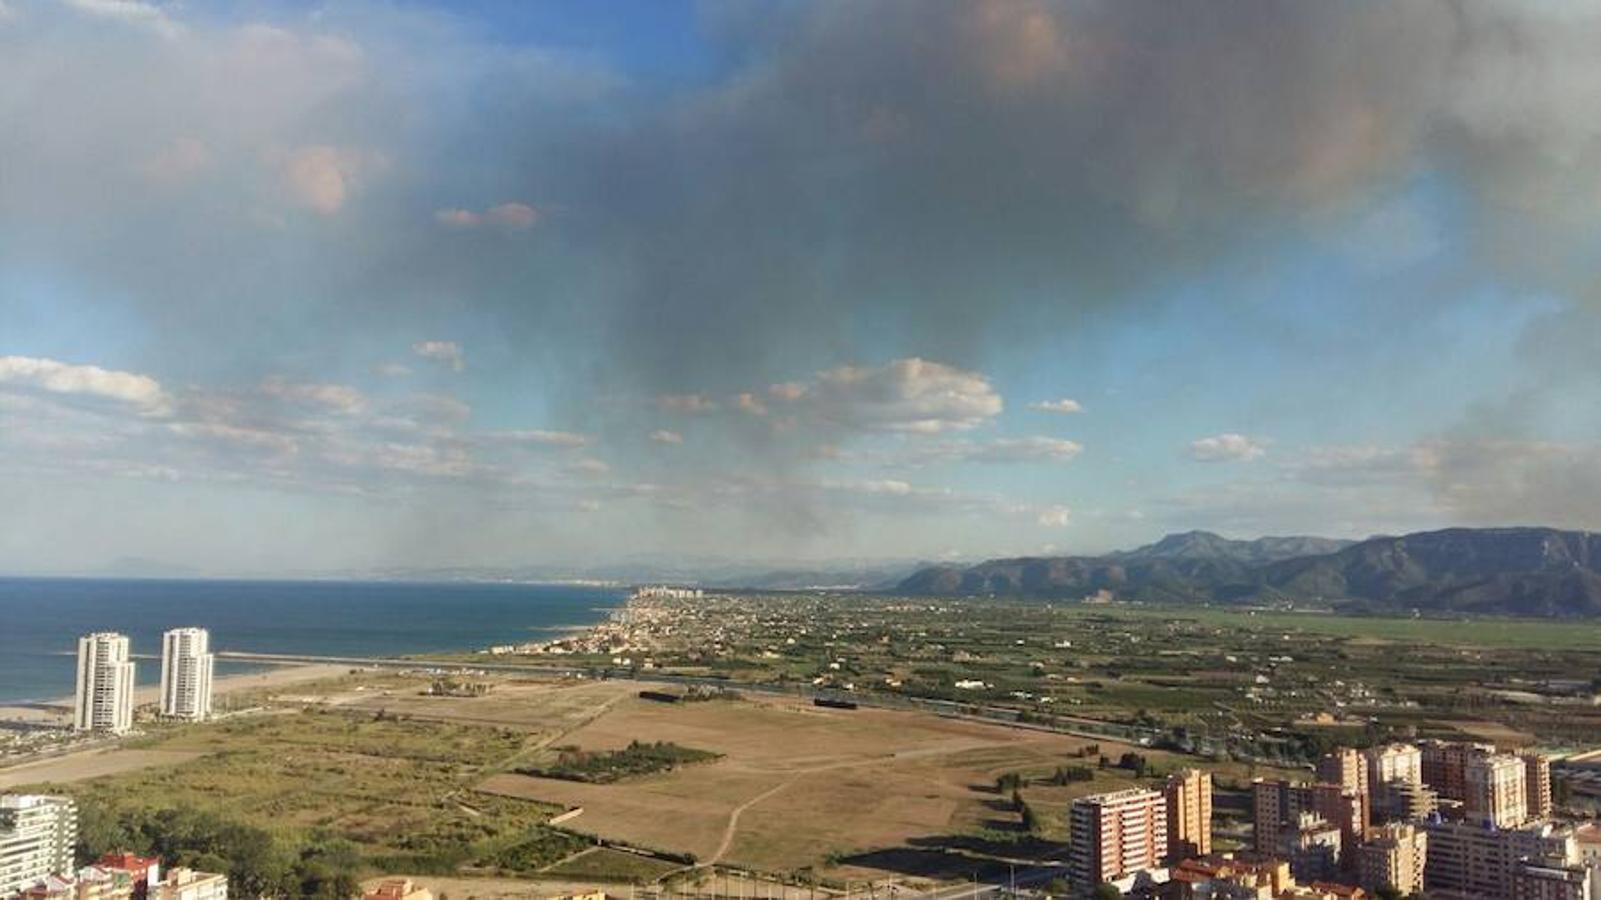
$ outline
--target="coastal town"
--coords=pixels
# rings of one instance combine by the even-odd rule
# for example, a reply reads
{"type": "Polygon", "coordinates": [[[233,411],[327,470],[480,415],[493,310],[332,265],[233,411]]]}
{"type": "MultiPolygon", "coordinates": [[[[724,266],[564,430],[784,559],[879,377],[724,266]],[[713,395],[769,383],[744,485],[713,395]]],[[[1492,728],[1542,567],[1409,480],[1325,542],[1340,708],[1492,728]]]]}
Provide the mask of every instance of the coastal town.
{"type": "MultiPolygon", "coordinates": [[[[638,589],[597,624],[541,640],[357,666],[284,663],[277,673],[234,676],[256,686],[223,709],[209,632],[179,627],[163,634],[159,691],[139,701],[129,638],[101,631],[80,639],[70,720],[15,719],[0,784],[22,788],[4,795],[0,897],[228,897],[230,870],[207,871],[200,857],[151,855],[151,846],[97,845],[79,839],[79,817],[101,818],[102,787],[147,778],[143,758],[128,769],[103,764],[140,746],[224,748],[236,733],[260,741],[300,720],[298,746],[355,726],[382,742],[454,740],[487,752],[445,802],[527,823],[529,864],[497,849],[471,870],[522,881],[528,896],[567,896],[590,888],[549,873],[588,872],[600,890],[717,892],[725,873],[765,882],[776,897],[804,871],[812,892],[891,884],[939,895],[962,864],[975,867],[995,893],[1191,898],[1529,897],[1587,900],[1601,875],[1601,835],[1586,739],[1594,725],[1556,674],[1601,655],[1601,647],[1532,648],[1505,638],[1476,646],[1371,634],[1372,622],[1266,611],[1197,615],[1116,603],[1023,605],[808,593],[765,594],[654,586],[638,589]],[[926,778],[989,781],[993,785],[951,792],[944,815],[986,837],[943,862],[881,864],[859,841],[890,838],[882,812],[839,810],[817,836],[754,852],[743,842],[736,788],[720,846],[696,836],[718,819],[661,832],[639,814],[686,815],[679,803],[633,782],[729,785],[773,766],[792,773],[771,784],[768,815],[784,815],[826,771],[883,770],[888,798],[926,778]],[[611,766],[584,747],[594,729],[661,746],[661,760],[603,786],[568,785],[564,759],[611,766]],[[758,735],[780,736],[805,722],[837,749],[862,744],[821,769],[758,735]],[[1515,684],[1457,672],[1441,684],[1449,662],[1514,658],[1524,696],[1507,699],[1515,684]],[[1465,689],[1480,696],[1469,713],[1442,698],[1465,689]],[[579,865],[598,845],[617,858],[607,866],[579,865]],[[933,763],[922,777],[883,754],[933,763]],[[964,761],[973,746],[995,747],[985,763],[964,761]],[[725,742],[742,733],[759,745],[725,742]]],[[[364,897],[431,897],[427,874],[362,865],[364,897]]],[[[233,872],[233,896],[251,896],[253,873],[233,872]]],[[[176,772],[214,758],[183,751],[176,772]]]]}

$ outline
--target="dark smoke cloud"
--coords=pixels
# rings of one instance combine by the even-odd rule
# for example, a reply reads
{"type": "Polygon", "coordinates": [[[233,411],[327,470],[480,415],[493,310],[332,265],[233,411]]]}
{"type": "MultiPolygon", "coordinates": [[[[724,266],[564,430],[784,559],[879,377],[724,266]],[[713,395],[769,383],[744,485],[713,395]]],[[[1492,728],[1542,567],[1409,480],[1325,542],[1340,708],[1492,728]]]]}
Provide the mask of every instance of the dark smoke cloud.
{"type": "MultiPolygon", "coordinates": [[[[1051,3],[1028,0],[840,0],[764,8],[708,7],[707,30],[736,65],[710,83],[662,90],[578,55],[498,46],[446,16],[353,6],[315,18],[244,27],[158,16],[139,23],[92,21],[79,9],[12,0],[0,30],[0,168],[0,264],[93,302],[108,330],[134,320],[127,342],[180,379],[222,374],[252,385],[271,369],[321,373],[330,358],[362,373],[422,339],[470,345],[473,364],[511,372],[528,393],[559,398],[558,425],[643,458],[663,447],[648,432],[680,427],[658,395],[708,395],[732,454],[708,453],[690,471],[757,465],[778,481],[816,459],[816,443],[773,428],[781,416],[767,389],[846,364],[876,365],[915,355],[971,371],[1103,317],[1137,315],[1149,296],[1275,242],[1332,236],[1420,178],[1445,184],[1477,249],[1473,275],[1592,305],[1601,174],[1601,14],[1583,5],[1110,2],[1051,3]],[[739,394],[761,398],[771,415],[750,415],[739,394]]],[[[35,315],[33,299],[0,295],[0,317],[35,315]]],[[[840,416],[819,440],[847,440],[840,416]]]]}

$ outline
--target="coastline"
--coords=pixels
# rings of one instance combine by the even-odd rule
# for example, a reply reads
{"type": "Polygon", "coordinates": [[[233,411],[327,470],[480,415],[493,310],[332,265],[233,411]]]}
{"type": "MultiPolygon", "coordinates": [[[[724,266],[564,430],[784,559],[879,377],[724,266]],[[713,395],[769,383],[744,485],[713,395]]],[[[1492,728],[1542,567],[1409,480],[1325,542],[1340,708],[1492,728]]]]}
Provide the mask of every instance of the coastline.
{"type": "MultiPolygon", "coordinates": [[[[280,687],[342,674],[349,670],[349,666],[330,664],[274,664],[263,670],[219,676],[213,680],[213,698],[252,689],[280,687]]],[[[55,724],[70,726],[75,697],[68,695],[41,702],[0,703],[0,720],[41,726],[55,724]]],[[[141,685],[134,691],[134,705],[138,707],[156,704],[160,698],[160,685],[141,685]]]]}

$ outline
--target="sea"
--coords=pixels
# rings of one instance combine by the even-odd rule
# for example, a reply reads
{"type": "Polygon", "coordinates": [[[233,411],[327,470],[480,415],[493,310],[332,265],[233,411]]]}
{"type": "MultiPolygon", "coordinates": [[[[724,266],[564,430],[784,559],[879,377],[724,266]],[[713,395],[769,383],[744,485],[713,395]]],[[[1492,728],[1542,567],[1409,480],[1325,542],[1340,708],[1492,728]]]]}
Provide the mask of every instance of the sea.
{"type": "MultiPolygon", "coordinates": [[[[478,649],[551,637],[565,629],[595,625],[626,600],[625,590],[598,587],[522,584],[32,578],[0,578],[0,703],[37,702],[70,696],[75,688],[76,638],[93,631],[115,631],[129,635],[136,658],[136,678],[141,685],[159,683],[161,632],[173,627],[198,626],[210,629],[212,650],[308,655],[381,656],[478,649]]],[[[252,671],[261,666],[217,661],[217,676],[252,671]]]]}

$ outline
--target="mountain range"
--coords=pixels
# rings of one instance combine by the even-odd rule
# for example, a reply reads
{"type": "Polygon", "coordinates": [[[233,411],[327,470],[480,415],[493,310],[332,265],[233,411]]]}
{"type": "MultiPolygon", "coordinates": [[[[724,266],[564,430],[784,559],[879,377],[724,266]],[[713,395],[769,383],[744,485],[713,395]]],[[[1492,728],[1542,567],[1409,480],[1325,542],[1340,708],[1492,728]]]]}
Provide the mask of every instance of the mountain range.
{"type": "Polygon", "coordinates": [[[1138,549],[1096,556],[1034,557],[992,560],[966,567],[930,566],[916,572],[896,586],[898,592],[919,595],[986,595],[1068,599],[1092,596],[1104,591],[1120,599],[1165,602],[1250,603],[1292,601],[1379,612],[1448,612],[1557,617],[1601,616],[1601,534],[1536,527],[1458,528],[1349,541],[1312,537],[1267,537],[1254,540],[1231,540],[1202,530],[1175,534],[1138,549]]]}

